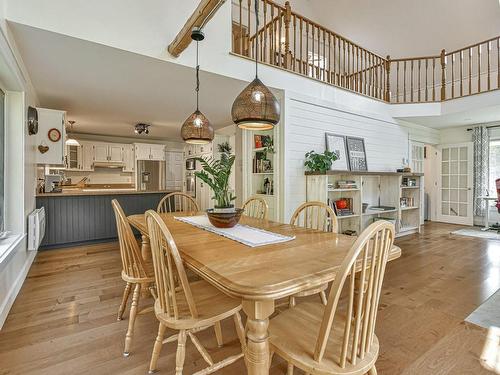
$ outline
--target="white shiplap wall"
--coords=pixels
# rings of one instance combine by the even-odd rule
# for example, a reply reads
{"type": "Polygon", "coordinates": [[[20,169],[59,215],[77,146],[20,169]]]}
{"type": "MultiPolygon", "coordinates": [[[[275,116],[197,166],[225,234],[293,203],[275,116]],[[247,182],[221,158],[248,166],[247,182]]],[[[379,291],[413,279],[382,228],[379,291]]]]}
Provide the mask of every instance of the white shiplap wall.
{"type": "Polygon", "coordinates": [[[403,158],[408,158],[408,129],[401,126],[390,120],[382,119],[365,114],[358,114],[338,109],[323,102],[306,101],[288,96],[286,103],[285,156],[284,168],[285,200],[285,221],[288,221],[295,208],[306,199],[306,192],[304,160],[305,153],[311,150],[323,152],[325,148],[325,133],[328,132],[351,136],[361,137],[365,139],[368,167],[370,171],[394,171],[403,166],[403,158]]]}

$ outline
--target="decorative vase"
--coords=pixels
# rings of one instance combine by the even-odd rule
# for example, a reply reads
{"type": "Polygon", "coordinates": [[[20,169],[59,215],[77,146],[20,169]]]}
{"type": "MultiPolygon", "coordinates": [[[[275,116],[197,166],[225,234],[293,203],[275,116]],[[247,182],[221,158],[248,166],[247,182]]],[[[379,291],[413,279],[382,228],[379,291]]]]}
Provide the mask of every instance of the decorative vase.
{"type": "Polygon", "coordinates": [[[231,228],[235,226],[239,221],[242,215],[243,209],[239,208],[228,209],[222,209],[225,211],[221,211],[221,209],[207,209],[207,215],[211,224],[218,228],[231,228]]]}

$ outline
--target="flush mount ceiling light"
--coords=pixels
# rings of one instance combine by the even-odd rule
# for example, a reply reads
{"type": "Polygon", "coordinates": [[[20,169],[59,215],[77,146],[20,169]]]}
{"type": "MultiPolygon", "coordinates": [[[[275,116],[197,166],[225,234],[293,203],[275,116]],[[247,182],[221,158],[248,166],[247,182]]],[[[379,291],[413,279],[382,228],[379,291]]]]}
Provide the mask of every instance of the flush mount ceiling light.
{"type": "Polygon", "coordinates": [[[140,123],[134,126],[134,133],[138,135],[144,134],[147,135],[149,134],[149,129],[150,125],[148,124],[140,123]]]}
{"type": "Polygon", "coordinates": [[[186,143],[195,144],[206,144],[211,142],[214,137],[214,130],[206,116],[199,110],[199,90],[200,86],[199,73],[199,65],[198,61],[199,55],[199,41],[204,40],[204,35],[201,29],[197,28],[193,28],[191,36],[196,42],[196,109],[184,122],[181,129],[181,136],[186,143]]]}
{"type": "Polygon", "coordinates": [[[65,144],[71,146],[80,146],[80,143],[69,133],[73,131],[73,126],[76,121],[70,120],[72,121],[68,121],[69,125],[69,131],[67,132],[65,144]]]}
{"type": "MultiPolygon", "coordinates": [[[[262,82],[258,77],[258,54],[259,50],[258,41],[259,38],[255,38],[255,78],[238,96],[235,100],[232,107],[232,118],[234,123],[240,128],[250,130],[267,130],[271,129],[279,122],[280,116],[280,106],[278,101],[269,89],[262,82]]],[[[258,5],[259,1],[255,1],[256,30],[259,30],[259,24],[258,5]]]]}

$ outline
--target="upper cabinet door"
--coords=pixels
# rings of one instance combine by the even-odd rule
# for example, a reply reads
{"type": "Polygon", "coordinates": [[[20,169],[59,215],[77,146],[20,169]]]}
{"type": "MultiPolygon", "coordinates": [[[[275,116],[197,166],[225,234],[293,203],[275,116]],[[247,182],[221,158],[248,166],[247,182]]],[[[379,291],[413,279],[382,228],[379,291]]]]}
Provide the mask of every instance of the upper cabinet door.
{"type": "Polygon", "coordinates": [[[165,147],[162,145],[151,145],[150,150],[150,159],[153,160],[157,160],[164,161],[165,159],[165,147]]]}
{"type": "Polygon", "coordinates": [[[123,145],[119,144],[109,144],[108,153],[108,160],[111,162],[118,162],[120,163],[124,161],[124,149],[123,145]]]}
{"type": "Polygon", "coordinates": [[[133,145],[124,145],[124,162],[125,164],[123,170],[125,172],[134,172],[135,162],[134,152],[134,148],[133,145]]]}
{"type": "Polygon", "coordinates": [[[136,144],[134,145],[135,151],[135,159],[138,160],[150,160],[150,145],[146,144],[136,144]]]}
{"type": "Polygon", "coordinates": [[[108,144],[102,143],[95,143],[94,146],[94,161],[97,162],[108,162],[108,144]]]}
{"type": "Polygon", "coordinates": [[[93,143],[80,141],[81,147],[81,169],[84,171],[93,171],[94,151],[93,143]]]}

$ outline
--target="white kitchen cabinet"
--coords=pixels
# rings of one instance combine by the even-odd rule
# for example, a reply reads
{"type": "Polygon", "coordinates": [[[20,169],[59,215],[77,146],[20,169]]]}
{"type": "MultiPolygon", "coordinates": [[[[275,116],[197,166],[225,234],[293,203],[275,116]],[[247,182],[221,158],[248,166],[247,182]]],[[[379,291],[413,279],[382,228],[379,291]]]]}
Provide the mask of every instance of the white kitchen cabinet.
{"type": "Polygon", "coordinates": [[[123,171],[126,172],[134,172],[135,170],[135,161],[134,150],[134,146],[132,145],[126,144],[128,145],[124,145],[124,166],[123,171]]]}
{"type": "Polygon", "coordinates": [[[165,160],[165,146],[163,145],[151,145],[150,151],[151,159],[152,160],[166,161],[165,160]]]}
{"type": "Polygon", "coordinates": [[[166,151],[166,190],[182,190],[183,184],[184,169],[183,160],[183,153],[178,151],[166,151]]]}
{"type": "Polygon", "coordinates": [[[92,142],[83,141],[79,141],[81,149],[81,157],[80,166],[82,171],[92,171],[94,170],[93,166],[94,156],[94,150],[93,146],[94,146],[92,142]]]}
{"type": "Polygon", "coordinates": [[[94,143],[94,161],[98,163],[122,163],[124,160],[124,145],[120,144],[108,143],[94,143]]]}
{"type": "Polygon", "coordinates": [[[65,140],[66,136],[65,129],[65,120],[66,112],[62,111],[42,108],[37,108],[39,129],[36,138],[36,143],[37,147],[36,152],[36,160],[37,164],[58,165],[65,165],[65,140]],[[48,134],[51,129],[55,129],[60,133],[60,138],[55,142],[49,139],[48,134]],[[48,150],[42,153],[38,147],[41,146],[40,148],[48,147],[48,150]]]}
{"type": "Polygon", "coordinates": [[[66,145],[65,148],[65,166],[66,170],[80,170],[81,168],[82,156],[82,149],[80,145],[66,145]]]}
{"type": "Polygon", "coordinates": [[[135,160],[154,160],[165,161],[165,146],[160,144],[143,144],[135,143],[134,145],[135,151],[135,160]]]}
{"type": "Polygon", "coordinates": [[[196,199],[197,203],[199,206],[200,210],[204,211],[205,210],[211,208],[213,208],[212,196],[212,192],[209,186],[204,182],[201,179],[197,178],[196,181],[196,199]]]}
{"type": "Polygon", "coordinates": [[[196,145],[196,155],[199,156],[204,155],[210,153],[210,155],[213,151],[213,144],[212,142],[208,144],[196,145]]]}
{"type": "Polygon", "coordinates": [[[194,157],[197,151],[196,145],[190,144],[186,144],[184,150],[184,154],[186,158],[194,157]]]}
{"type": "Polygon", "coordinates": [[[108,144],[106,143],[94,143],[93,150],[94,148],[94,161],[97,162],[108,162],[108,144]]]}
{"type": "Polygon", "coordinates": [[[124,160],[124,145],[120,144],[109,144],[108,153],[110,163],[111,162],[123,162],[124,160]]]}

